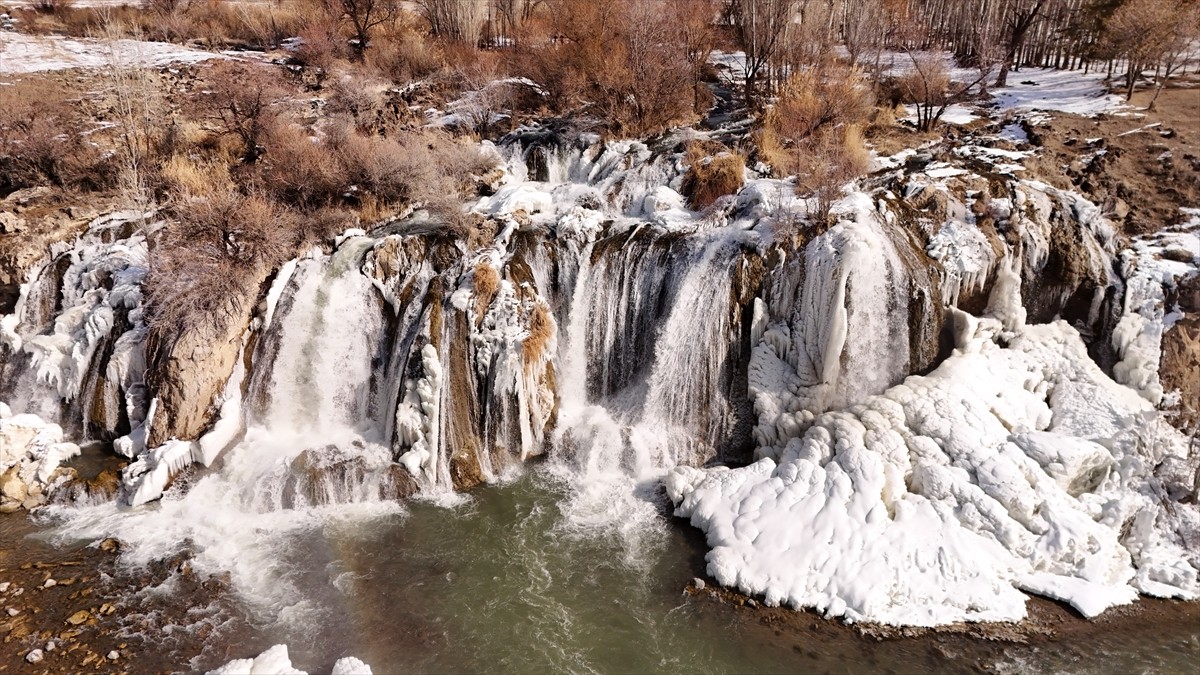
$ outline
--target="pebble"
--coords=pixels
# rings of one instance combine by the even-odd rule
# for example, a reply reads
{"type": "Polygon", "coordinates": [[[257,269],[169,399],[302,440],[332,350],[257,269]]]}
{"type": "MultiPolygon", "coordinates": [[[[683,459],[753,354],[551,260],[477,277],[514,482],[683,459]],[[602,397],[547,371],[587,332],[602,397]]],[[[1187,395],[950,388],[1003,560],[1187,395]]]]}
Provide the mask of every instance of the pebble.
{"type": "Polygon", "coordinates": [[[54,641],[48,641],[44,649],[47,653],[55,650],[57,646],[54,641]]]}
{"type": "Polygon", "coordinates": [[[704,580],[699,578],[693,578],[693,584],[696,590],[704,590],[706,584],[704,580]]]}
{"type": "Polygon", "coordinates": [[[11,582],[4,582],[0,583],[0,593],[2,593],[7,592],[7,591],[11,584],[11,582]]]}
{"type": "Polygon", "coordinates": [[[78,625],[83,623],[90,618],[90,613],[86,610],[80,610],[71,615],[66,621],[71,625],[78,625]]]}
{"type": "Polygon", "coordinates": [[[58,582],[52,578],[47,578],[43,584],[43,588],[49,588],[57,585],[58,582]]]}
{"type": "Polygon", "coordinates": [[[17,616],[20,612],[20,610],[11,607],[6,609],[8,616],[13,617],[17,616]]]}
{"type": "Polygon", "coordinates": [[[108,652],[106,659],[111,660],[117,660],[120,656],[119,652],[115,650],[108,652]]]}
{"type": "Polygon", "coordinates": [[[42,650],[38,649],[34,649],[27,654],[25,658],[26,661],[32,664],[40,663],[43,659],[43,654],[42,650]]]}

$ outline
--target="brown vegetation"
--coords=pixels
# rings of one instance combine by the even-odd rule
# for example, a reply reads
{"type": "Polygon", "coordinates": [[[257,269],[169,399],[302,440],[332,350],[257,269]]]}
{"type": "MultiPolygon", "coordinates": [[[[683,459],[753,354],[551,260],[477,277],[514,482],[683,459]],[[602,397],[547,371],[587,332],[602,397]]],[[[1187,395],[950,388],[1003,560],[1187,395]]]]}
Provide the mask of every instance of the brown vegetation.
{"type": "Polygon", "coordinates": [[[528,328],[529,334],[522,343],[523,360],[527,368],[531,368],[536,364],[541,364],[548,355],[548,348],[556,334],[553,316],[549,307],[543,302],[538,302],[534,307],[530,315],[528,328]]]}
{"type": "Polygon", "coordinates": [[[557,112],[593,116],[597,124],[623,135],[643,135],[695,119],[695,90],[708,50],[702,47],[704,39],[696,33],[694,25],[683,21],[682,6],[662,0],[622,0],[597,4],[588,0],[548,0],[549,10],[543,22],[529,25],[518,47],[518,70],[545,88],[557,112]]]}
{"type": "Polygon", "coordinates": [[[473,286],[475,302],[474,308],[477,326],[481,325],[488,308],[499,292],[501,280],[497,270],[487,262],[479,262],[473,270],[473,286]]]}
{"type": "Polygon", "coordinates": [[[20,189],[46,184],[70,189],[95,190],[113,186],[114,172],[111,158],[87,140],[82,122],[83,117],[76,102],[64,87],[40,78],[30,78],[0,87],[0,198],[20,189]]]}
{"type": "Polygon", "coordinates": [[[741,155],[719,143],[711,142],[694,142],[688,145],[686,157],[688,168],[683,178],[682,192],[688,201],[689,209],[698,210],[706,208],[723,196],[736,194],[744,184],[745,162],[741,155]]]}
{"type": "Polygon", "coordinates": [[[215,315],[229,297],[242,294],[238,284],[249,268],[271,269],[284,261],[290,255],[297,242],[298,229],[295,225],[295,216],[271,201],[258,196],[246,196],[230,191],[221,191],[186,200],[176,207],[176,219],[157,240],[152,250],[150,269],[146,284],[150,310],[148,318],[151,326],[169,333],[183,332],[192,321],[215,315]]]}
{"type": "Polygon", "coordinates": [[[807,69],[795,74],[782,85],[778,101],[765,114],[755,136],[759,154],[780,175],[797,175],[797,192],[815,197],[817,205],[814,214],[819,221],[828,218],[830,207],[846,183],[865,173],[870,159],[862,141],[862,127],[871,116],[873,97],[861,72],[852,70],[822,74],[807,69]]]}

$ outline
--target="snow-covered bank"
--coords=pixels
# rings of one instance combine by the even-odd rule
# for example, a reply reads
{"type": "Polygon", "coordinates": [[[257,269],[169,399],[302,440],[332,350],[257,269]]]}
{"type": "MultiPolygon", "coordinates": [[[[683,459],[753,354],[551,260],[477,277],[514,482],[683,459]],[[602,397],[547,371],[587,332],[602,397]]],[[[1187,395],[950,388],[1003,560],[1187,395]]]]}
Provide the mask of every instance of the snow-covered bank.
{"type": "Polygon", "coordinates": [[[69,478],[69,474],[59,469],[62,463],[80,453],[80,448],[73,443],[64,442],[62,427],[30,414],[12,415],[8,406],[0,401],[0,512],[9,512],[20,508],[31,509],[46,502],[48,496],[58,484],[69,478]]]}

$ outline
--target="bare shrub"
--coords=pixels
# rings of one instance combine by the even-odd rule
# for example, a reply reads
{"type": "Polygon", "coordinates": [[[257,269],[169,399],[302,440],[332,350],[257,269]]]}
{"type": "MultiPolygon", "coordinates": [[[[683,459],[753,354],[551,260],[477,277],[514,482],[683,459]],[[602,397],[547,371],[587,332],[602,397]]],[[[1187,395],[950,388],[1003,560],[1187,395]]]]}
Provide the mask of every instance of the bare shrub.
{"type": "Polygon", "coordinates": [[[952,81],[943,58],[938,54],[910,53],[911,69],[895,81],[902,102],[914,104],[917,110],[918,129],[924,133],[935,128],[948,107],[953,104],[967,99],[971,89],[986,78],[989,71],[984,71],[975,79],[967,84],[952,81]]]}
{"type": "Polygon", "coordinates": [[[695,210],[704,209],[721,197],[737,193],[744,184],[745,161],[742,157],[720,143],[710,142],[694,142],[689,144],[686,159],[688,167],[683,179],[682,192],[687,197],[689,207],[695,210]]]}
{"type": "Polygon", "coordinates": [[[332,114],[340,115],[353,121],[355,127],[363,132],[370,133],[379,127],[385,103],[384,95],[385,85],[373,79],[359,76],[357,72],[348,70],[333,79],[329,88],[330,92],[327,102],[327,108],[332,114]]]}
{"type": "Polygon", "coordinates": [[[802,153],[797,155],[797,192],[815,198],[815,208],[810,212],[817,223],[829,223],[831,206],[840,196],[845,185],[866,172],[870,163],[870,156],[863,142],[859,125],[845,125],[840,127],[823,130],[808,140],[802,153]]]}
{"type": "Polygon", "coordinates": [[[45,184],[85,190],[97,190],[112,187],[117,172],[111,164],[112,158],[86,139],[82,115],[70,93],[58,83],[40,78],[31,78],[0,87],[0,196],[22,188],[45,184]]]}
{"type": "Polygon", "coordinates": [[[872,111],[873,94],[859,70],[827,70],[823,72],[807,69],[792,75],[782,86],[776,103],[767,110],[755,135],[760,154],[779,174],[786,175],[797,172],[797,157],[803,153],[806,141],[829,128],[845,125],[858,125],[866,122],[872,111]]]}
{"type": "Polygon", "coordinates": [[[270,151],[256,167],[257,171],[256,178],[273,198],[295,207],[308,210],[331,205],[340,202],[350,185],[344,174],[338,158],[321,142],[296,125],[280,124],[270,130],[267,141],[270,151]]]}
{"type": "Polygon", "coordinates": [[[231,61],[223,61],[211,67],[206,76],[207,87],[193,98],[193,108],[198,115],[216,124],[222,133],[236,136],[243,144],[242,160],[250,165],[258,160],[265,150],[262,141],[267,129],[275,123],[287,104],[289,92],[270,71],[259,66],[231,61]]]}
{"type": "Polygon", "coordinates": [[[391,30],[381,30],[373,49],[366,55],[366,62],[384,77],[396,83],[406,83],[433,73],[443,66],[443,58],[437,46],[427,39],[425,35],[405,23],[400,22],[391,30]]]}
{"type": "Polygon", "coordinates": [[[166,228],[154,243],[145,287],[148,300],[147,318],[152,330],[160,334],[179,335],[197,321],[221,321],[221,310],[229,297],[244,293],[245,279],[256,277],[254,270],[270,269],[282,263],[296,247],[298,231],[294,216],[271,201],[257,196],[246,196],[233,192],[216,192],[205,197],[188,200],[175,209],[177,221],[166,228]]]}
{"type": "Polygon", "coordinates": [[[527,23],[528,34],[521,40],[520,71],[545,88],[558,113],[588,113],[620,135],[643,135],[694,119],[696,65],[689,61],[689,50],[681,32],[681,24],[672,9],[689,3],[673,4],[664,0],[619,0],[599,4],[587,0],[550,0],[546,24],[527,23]]]}
{"type": "Polygon", "coordinates": [[[861,128],[871,116],[873,96],[861,73],[855,70],[817,72],[806,70],[792,75],[781,88],[779,99],[766,113],[756,135],[760,155],[781,175],[796,175],[798,192],[816,197],[816,208],[813,213],[817,220],[827,220],[831,206],[845,184],[868,169],[869,157],[862,141],[861,128]]]}
{"type": "Polygon", "coordinates": [[[336,59],[344,56],[344,43],[339,36],[336,23],[329,21],[318,21],[307,24],[299,33],[300,43],[297,49],[292,54],[294,60],[301,65],[328,70],[336,59]]]}
{"type": "Polygon", "coordinates": [[[366,51],[371,44],[372,36],[378,27],[393,22],[401,11],[399,0],[321,0],[327,12],[336,19],[346,21],[349,25],[353,36],[351,43],[356,60],[362,61],[366,51]]]}

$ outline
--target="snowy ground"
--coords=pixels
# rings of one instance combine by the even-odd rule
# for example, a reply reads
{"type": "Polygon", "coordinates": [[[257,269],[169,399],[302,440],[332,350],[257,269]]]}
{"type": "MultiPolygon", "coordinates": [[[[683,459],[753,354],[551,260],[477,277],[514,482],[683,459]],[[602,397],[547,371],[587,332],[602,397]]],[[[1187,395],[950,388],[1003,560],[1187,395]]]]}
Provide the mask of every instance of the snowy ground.
{"type": "Polygon", "coordinates": [[[1121,96],[1106,93],[1103,73],[1046,69],[1028,69],[1008,74],[1010,86],[990,91],[1001,111],[1016,110],[1020,111],[1037,110],[1059,111],[1087,116],[1119,110],[1127,106],[1121,96]]]}
{"type": "Polygon", "coordinates": [[[122,65],[157,67],[173,63],[195,63],[224,56],[215,53],[196,50],[169,43],[129,40],[106,41],[93,39],[79,39],[54,36],[31,36],[13,32],[0,32],[0,74],[17,74],[83,68],[100,68],[115,62],[122,65]]]}

